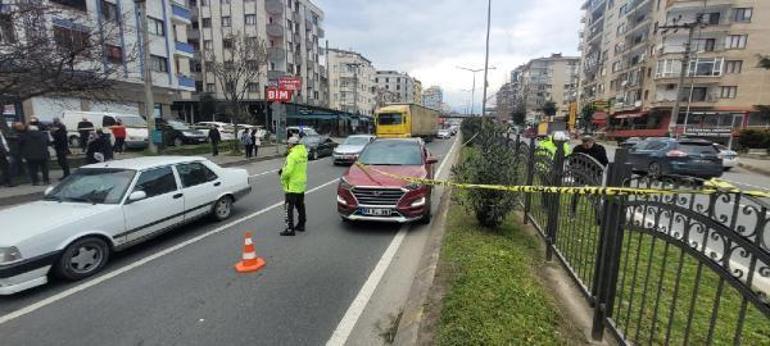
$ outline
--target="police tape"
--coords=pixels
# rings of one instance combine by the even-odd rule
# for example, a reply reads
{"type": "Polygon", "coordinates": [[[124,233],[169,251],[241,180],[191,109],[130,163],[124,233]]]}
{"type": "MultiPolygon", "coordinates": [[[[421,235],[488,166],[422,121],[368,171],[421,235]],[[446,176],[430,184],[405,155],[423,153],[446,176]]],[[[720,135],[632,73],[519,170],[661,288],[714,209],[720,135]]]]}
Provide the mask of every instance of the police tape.
{"type": "Polygon", "coordinates": [[[546,186],[479,184],[462,183],[446,180],[419,178],[399,175],[387,172],[356,162],[355,165],[365,171],[375,172],[380,175],[412,183],[434,186],[440,186],[453,187],[461,189],[478,189],[527,193],[552,193],[586,195],[617,196],[671,195],[684,194],[712,195],[719,193],[739,193],[745,196],[761,198],[770,198],[770,191],[742,190],[728,183],[719,180],[707,181],[704,185],[706,189],[667,189],[645,188],[619,187],[573,186],[546,186]]]}

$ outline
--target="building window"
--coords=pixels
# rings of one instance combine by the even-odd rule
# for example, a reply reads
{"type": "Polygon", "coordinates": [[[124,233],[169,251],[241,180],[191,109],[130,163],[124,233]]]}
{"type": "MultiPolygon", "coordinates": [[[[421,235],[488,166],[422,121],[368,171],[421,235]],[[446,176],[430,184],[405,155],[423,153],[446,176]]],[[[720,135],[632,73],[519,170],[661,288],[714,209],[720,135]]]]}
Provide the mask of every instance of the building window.
{"type": "Polygon", "coordinates": [[[0,42],[8,43],[12,43],[16,42],[16,34],[15,34],[13,21],[10,15],[0,15],[0,42]]]}
{"type": "Polygon", "coordinates": [[[706,77],[721,76],[722,72],[722,68],[723,58],[699,58],[694,61],[690,61],[688,75],[698,77],[706,77]]]}
{"type": "Polygon", "coordinates": [[[161,56],[151,55],[150,59],[152,72],[153,71],[158,72],[163,72],[165,73],[169,71],[168,66],[168,62],[166,58],[161,56]]]}
{"type": "Polygon", "coordinates": [[[210,0],[198,0],[200,1],[200,5],[203,6],[209,6],[209,4],[210,0]]]}
{"type": "Polygon", "coordinates": [[[746,48],[748,35],[730,35],[726,37],[726,45],[728,49],[742,49],[746,48]]]}
{"type": "Polygon", "coordinates": [[[54,40],[59,47],[63,48],[75,53],[85,53],[80,50],[87,50],[86,48],[90,45],[88,33],[82,31],[76,30],[55,26],[54,29],[54,40]]]}
{"type": "Polygon", "coordinates": [[[221,0],[221,4],[224,5],[228,5],[232,2],[229,0],[221,0]]]}
{"type": "Polygon", "coordinates": [[[256,60],[248,60],[247,63],[246,62],[248,68],[253,71],[257,71],[259,68],[259,62],[256,60]]]}
{"type": "Polygon", "coordinates": [[[253,82],[248,84],[248,91],[251,93],[257,93],[260,91],[259,84],[253,82]]]}
{"type": "Polygon", "coordinates": [[[714,13],[710,13],[700,14],[698,17],[700,23],[702,23],[712,25],[718,25],[720,20],[721,14],[718,12],[712,12],[714,13]]]}
{"type": "Polygon", "coordinates": [[[703,51],[705,51],[709,52],[714,51],[716,43],[716,40],[712,38],[710,39],[706,39],[704,40],[704,44],[703,51]]]}
{"type": "Polygon", "coordinates": [[[203,18],[202,21],[202,27],[205,28],[211,28],[211,18],[203,18]]]}
{"type": "Polygon", "coordinates": [[[737,94],[737,86],[722,86],[721,89],[721,98],[728,99],[732,99],[736,98],[737,94]]]}
{"type": "Polygon", "coordinates": [[[738,8],[734,9],[734,21],[740,23],[750,23],[753,15],[753,9],[751,8],[738,8]]]}
{"type": "Polygon", "coordinates": [[[223,16],[222,18],[221,16],[221,26],[224,27],[231,27],[231,17],[227,16],[223,16]]]}
{"type": "Polygon", "coordinates": [[[222,42],[223,48],[226,49],[232,49],[233,47],[233,43],[232,39],[223,39],[222,42]]]}
{"type": "Polygon", "coordinates": [[[256,25],[256,15],[254,14],[246,14],[245,17],[245,24],[248,25],[256,25]]]}
{"type": "Polygon", "coordinates": [[[83,11],[87,11],[87,9],[86,0],[51,0],[51,2],[66,6],[67,6],[83,11]]]}
{"type": "Polygon", "coordinates": [[[213,50],[213,41],[211,40],[204,40],[204,50],[213,50]]]}
{"type": "Polygon", "coordinates": [[[215,83],[207,83],[206,86],[206,91],[209,92],[215,92],[216,90],[215,83]]]}
{"type": "Polygon", "coordinates": [[[123,62],[123,55],[122,48],[118,46],[108,44],[108,45],[105,46],[106,50],[106,57],[108,61],[112,63],[119,64],[123,62]]]}
{"type": "Polygon", "coordinates": [[[117,5],[109,2],[105,0],[101,0],[101,13],[105,21],[119,22],[118,15],[117,5]]]}
{"type": "Polygon", "coordinates": [[[165,26],[163,21],[155,18],[148,17],[148,32],[151,34],[159,36],[164,36],[165,34],[165,26]]]}
{"type": "Polygon", "coordinates": [[[742,65],[743,61],[741,60],[732,60],[726,62],[725,74],[740,74],[742,71],[742,65]]]}

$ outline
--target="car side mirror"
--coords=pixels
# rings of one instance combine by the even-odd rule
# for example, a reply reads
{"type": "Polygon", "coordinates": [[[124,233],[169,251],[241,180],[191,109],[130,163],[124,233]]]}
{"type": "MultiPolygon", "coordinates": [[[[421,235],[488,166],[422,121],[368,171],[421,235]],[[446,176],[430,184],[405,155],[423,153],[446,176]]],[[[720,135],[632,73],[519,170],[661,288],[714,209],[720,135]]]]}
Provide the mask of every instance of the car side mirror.
{"type": "Polygon", "coordinates": [[[128,198],[128,202],[134,202],[142,200],[147,198],[147,195],[145,191],[135,191],[131,193],[128,198]]]}
{"type": "Polygon", "coordinates": [[[438,163],[438,158],[436,157],[430,156],[426,161],[427,164],[434,164],[438,163]]]}
{"type": "Polygon", "coordinates": [[[44,192],[44,196],[46,196],[50,194],[53,191],[54,187],[52,186],[50,186],[46,188],[44,192]]]}

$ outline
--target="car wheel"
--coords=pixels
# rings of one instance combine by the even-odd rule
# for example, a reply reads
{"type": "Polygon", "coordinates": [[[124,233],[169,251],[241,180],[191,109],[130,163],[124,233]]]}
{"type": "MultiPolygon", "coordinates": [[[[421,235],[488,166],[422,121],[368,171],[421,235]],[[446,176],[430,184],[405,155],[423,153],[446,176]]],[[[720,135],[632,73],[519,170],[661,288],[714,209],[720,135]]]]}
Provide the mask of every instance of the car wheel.
{"type": "Polygon", "coordinates": [[[731,167],[724,167],[724,169],[723,167],[724,171],[729,171],[733,168],[731,167]]]}
{"type": "Polygon", "coordinates": [[[110,253],[110,248],[106,242],[102,239],[97,237],[87,237],[78,240],[71,244],[65,249],[55,267],[55,274],[64,279],[74,281],[88,277],[100,271],[108,261],[110,253]]]}
{"type": "Polygon", "coordinates": [[[318,160],[319,157],[318,152],[317,150],[313,150],[311,153],[311,160],[318,160]]]}
{"type": "Polygon", "coordinates": [[[174,146],[179,147],[183,145],[184,143],[184,142],[181,138],[177,137],[178,138],[175,138],[173,142],[174,144],[174,146]]]}
{"type": "Polygon", "coordinates": [[[227,219],[231,216],[232,212],[233,199],[229,196],[225,196],[214,202],[216,203],[212,206],[212,210],[211,214],[213,218],[217,221],[222,221],[227,219]]]}
{"type": "Polygon", "coordinates": [[[80,146],[80,141],[78,137],[74,136],[73,136],[69,138],[69,143],[70,147],[77,148],[81,147],[80,146]]]}
{"type": "Polygon", "coordinates": [[[427,211],[423,216],[423,217],[418,220],[418,223],[421,224],[425,225],[430,223],[431,222],[432,214],[432,205],[431,198],[428,198],[426,202],[427,207],[427,211]]]}
{"type": "Polygon", "coordinates": [[[661,165],[660,164],[656,162],[652,162],[649,166],[648,171],[649,176],[650,176],[655,179],[657,179],[661,178],[663,174],[661,165]]]}

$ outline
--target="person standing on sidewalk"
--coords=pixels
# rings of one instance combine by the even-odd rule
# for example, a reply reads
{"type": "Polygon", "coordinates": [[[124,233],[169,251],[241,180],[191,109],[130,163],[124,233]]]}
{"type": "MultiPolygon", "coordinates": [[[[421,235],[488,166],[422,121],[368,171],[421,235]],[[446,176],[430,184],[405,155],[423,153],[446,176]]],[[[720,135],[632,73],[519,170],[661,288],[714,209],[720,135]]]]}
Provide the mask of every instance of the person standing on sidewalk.
{"type": "Polygon", "coordinates": [[[211,143],[212,149],[212,156],[217,156],[219,155],[219,151],[218,147],[219,143],[221,140],[221,135],[217,128],[217,127],[212,125],[210,128],[208,136],[211,143]]]}
{"type": "Polygon", "coordinates": [[[127,135],[126,131],[126,127],[122,123],[122,121],[118,120],[115,125],[111,126],[111,131],[115,140],[113,151],[116,153],[124,153],[125,141],[127,135]]]}
{"type": "Polygon", "coordinates": [[[86,151],[91,132],[95,131],[94,125],[85,117],[78,123],[77,128],[79,135],[79,142],[82,152],[85,153],[86,151]]]}
{"type": "Polygon", "coordinates": [[[595,142],[594,138],[590,136],[586,135],[581,138],[581,144],[576,146],[573,151],[575,153],[582,153],[587,155],[593,158],[603,165],[603,166],[607,166],[609,162],[606,152],[605,148],[601,145],[595,142]]]}
{"type": "Polygon", "coordinates": [[[241,134],[240,139],[240,141],[244,148],[245,156],[247,159],[251,158],[253,142],[252,141],[248,129],[244,129],[241,134]]]}
{"type": "Polygon", "coordinates": [[[8,187],[13,187],[11,176],[10,161],[10,148],[6,139],[3,133],[2,129],[0,129],[0,171],[1,177],[0,183],[8,187]]]}
{"type": "Polygon", "coordinates": [[[259,147],[260,145],[261,147],[261,139],[259,138],[257,128],[253,128],[251,132],[251,136],[253,144],[253,157],[256,158],[258,153],[259,147]]]}
{"type": "Polygon", "coordinates": [[[38,130],[37,126],[28,126],[26,130],[21,135],[19,144],[22,156],[27,163],[28,173],[33,186],[40,186],[40,181],[37,173],[42,172],[42,180],[45,185],[50,184],[48,164],[49,156],[48,148],[49,144],[49,133],[38,130]]]}
{"type": "Polygon", "coordinates": [[[70,153],[67,132],[66,126],[57,118],[53,118],[53,127],[50,129],[53,140],[53,146],[55,150],[57,161],[63,172],[62,179],[63,179],[70,175],[70,170],[68,162],[68,157],[70,153]]]}
{"type": "Polygon", "coordinates": [[[285,195],[285,200],[284,205],[286,229],[279,234],[282,236],[294,236],[296,231],[305,232],[306,217],[304,197],[306,187],[308,154],[305,146],[301,144],[298,137],[294,136],[287,141],[288,153],[286,160],[283,167],[279,172],[282,185],[285,195]],[[298,214],[298,221],[295,228],[294,219],[294,209],[296,209],[298,214]]]}

